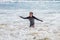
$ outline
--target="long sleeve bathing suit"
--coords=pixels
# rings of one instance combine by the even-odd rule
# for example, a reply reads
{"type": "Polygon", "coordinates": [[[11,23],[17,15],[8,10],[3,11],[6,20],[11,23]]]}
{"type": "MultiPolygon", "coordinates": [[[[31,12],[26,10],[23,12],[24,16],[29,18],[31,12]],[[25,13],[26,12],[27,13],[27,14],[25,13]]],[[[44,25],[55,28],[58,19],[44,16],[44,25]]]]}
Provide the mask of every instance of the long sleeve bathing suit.
{"type": "Polygon", "coordinates": [[[26,17],[23,17],[19,16],[24,19],[29,19],[30,23],[30,27],[31,27],[35,24],[34,19],[38,20],[39,21],[43,21],[39,19],[34,16],[30,17],[31,16],[26,17]]]}

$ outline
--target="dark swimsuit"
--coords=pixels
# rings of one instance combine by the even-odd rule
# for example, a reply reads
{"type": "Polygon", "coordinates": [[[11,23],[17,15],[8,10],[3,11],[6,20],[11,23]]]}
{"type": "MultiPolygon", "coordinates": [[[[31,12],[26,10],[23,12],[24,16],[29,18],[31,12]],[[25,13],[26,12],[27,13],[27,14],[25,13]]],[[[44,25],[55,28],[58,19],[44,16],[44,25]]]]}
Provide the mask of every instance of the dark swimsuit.
{"type": "Polygon", "coordinates": [[[34,19],[41,21],[41,20],[35,17],[36,16],[29,17],[31,16],[27,17],[23,18],[25,17],[20,17],[24,19],[29,19],[30,23],[30,27],[32,27],[35,23],[34,24],[34,19]]]}

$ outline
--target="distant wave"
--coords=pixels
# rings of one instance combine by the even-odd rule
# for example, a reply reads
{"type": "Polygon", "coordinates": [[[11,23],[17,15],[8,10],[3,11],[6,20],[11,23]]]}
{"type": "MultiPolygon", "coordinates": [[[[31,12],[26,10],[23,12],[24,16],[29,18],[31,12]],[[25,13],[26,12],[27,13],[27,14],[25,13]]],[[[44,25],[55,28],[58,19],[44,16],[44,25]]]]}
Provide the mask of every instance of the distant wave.
{"type": "Polygon", "coordinates": [[[43,10],[49,9],[60,10],[60,2],[12,2],[10,3],[0,3],[0,9],[30,9],[28,10],[32,9],[36,9],[43,10]]]}

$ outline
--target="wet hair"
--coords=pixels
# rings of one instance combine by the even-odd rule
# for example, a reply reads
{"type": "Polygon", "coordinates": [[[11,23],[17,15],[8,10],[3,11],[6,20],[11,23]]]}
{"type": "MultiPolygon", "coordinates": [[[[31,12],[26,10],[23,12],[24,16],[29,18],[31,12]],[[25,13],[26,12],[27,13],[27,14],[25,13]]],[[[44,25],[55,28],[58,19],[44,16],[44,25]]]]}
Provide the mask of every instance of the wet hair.
{"type": "Polygon", "coordinates": [[[33,12],[30,12],[30,14],[33,14],[33,12]]]}

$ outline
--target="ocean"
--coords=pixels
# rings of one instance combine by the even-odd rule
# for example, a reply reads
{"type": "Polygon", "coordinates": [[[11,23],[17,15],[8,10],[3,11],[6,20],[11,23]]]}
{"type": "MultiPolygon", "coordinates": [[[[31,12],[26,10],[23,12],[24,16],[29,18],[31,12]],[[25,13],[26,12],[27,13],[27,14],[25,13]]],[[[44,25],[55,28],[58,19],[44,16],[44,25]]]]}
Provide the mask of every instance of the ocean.
{"type": "Polygon", "coordinates": [[[60,40],[60,1],[24,1],[26,2],[23,1],[21,2],[6,2],[0,3],[0,40],[60,40]],[[29,20],[27,19],[23,19],[18,16],[22,16],[25,17],[29,16],[29,12],[33,12],[35,14],[33,15],[40,19],[44,21],[42,22],[35,20],[35,28],[30,28],[29,25],[29,20]]]}

